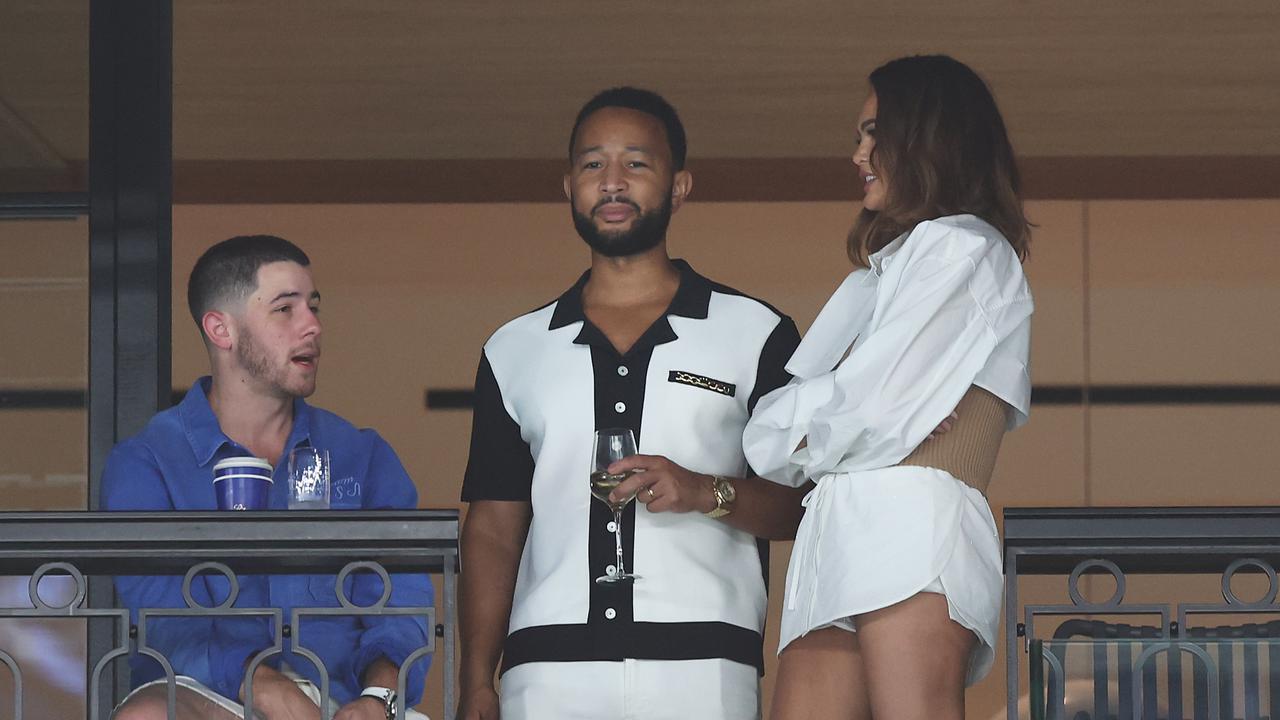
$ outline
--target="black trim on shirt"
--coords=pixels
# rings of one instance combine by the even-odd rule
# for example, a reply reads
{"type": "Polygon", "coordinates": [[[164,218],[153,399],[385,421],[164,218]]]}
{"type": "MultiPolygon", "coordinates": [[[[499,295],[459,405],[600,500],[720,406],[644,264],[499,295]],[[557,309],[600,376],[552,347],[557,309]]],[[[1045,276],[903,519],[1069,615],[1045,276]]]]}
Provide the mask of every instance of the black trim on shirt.
{"type": "MultiPolygon", "coordinates": [[[[680,275],[680,284],[664,315],[676,315],[693,319],[704,319],[708,317],[710,299],[713,288],[720,288],[716,284],[694,271],[688,263],[680,259],[672,259],[672,263],[680,275]]],[[[586,270],[575,283],[558,298],[548,328],[552,330],[577,322],[585,322],[586,318],[582,303],[582,292],[590,276],[590,270],[586,270]]],[[[742,295],[734,290],[730,294],[742,295]]]]}
{"type": "MultiPolygon", "coordinates": [[[[763,347],[758,361],[756,381],[747,404],[747,411],[751,415],[759,399],[770,392],[789,383],[793,377],[785,370],[785,365],[799,345],[801,338],[794,321],[788,316],[780,314],[780,319],[763,347]]],[[[766,592],[769,588],[769,541],[757,537],[757,549],[760,557],[762,573],[766,592]]],[[[755,473],[748,467],[749,474],[755,473]]]]}
{"type": "Polygon", "coordinates": [[[759,674],[763,674],[763,637],[755,631],[725,622],[675,622],[671,623],[637,622],[622,624],[605,620],[603,616],[586,624],[551,625],[523,628],[509,635],[505,643],[501,673],[521,664],[532,662],[620,661],[627,659],[664,660],[724,659],[754,667],[759,674]]]}
{"type": "Polygon", "coordinates": [[[800,335],[794,322],[790,317],[783,315],[761,350],[758,362],[756,381],[747,404],[748,413],[752,413],[759,399],[770,392],[789,383],[793,377],[785,370],[785,365],[800,344],[800,335]]]}
{"type": "MultiPolygon", "coordinates": [[[[595,428],[625,427],[633,431],[638,448],[641,442],[642,415],[647,372],[654,345],[645,342],[645,336],[651,335],[652,326],[624,357],[619,355],[601,332],[586,320],[581,336],[589,338],[592,363],[595,428]],[[618,374],[618,367],[627,367],[626,376],[618,374]],[[623,411],[617,412],[618,403],[622,403],[623,411]]],[[[595,578],[606,574],[606,568],[616,563],[616,534],[607,528],[614,519],[612,511],[603,503],[592,498],[588,530],[588,577],[583,580],[589,587],[591,618],[603,619],[604,608],[613,608],[617,614],[612,623],[631,623],[633,616],[633,584],[612,585],[593,582],[595,578]]],[[[634,500],[622,511],[622,536],[624,565],[626,570],[634,572],[635,522],[637,504],[634,500]]],[[[665,317],[654,324],[665,323],[665,317]]]]}
{"type": "Polygon", "coordinates": [[[487,356],[482,353],[477,373],[474,397],[475,401],[469,455],[461,492],[461,500],[468,503],[477,500],[531,501],[534,461],[531,449],[522,437],[520,427],[506,410],[501,393],[487,356]]]}

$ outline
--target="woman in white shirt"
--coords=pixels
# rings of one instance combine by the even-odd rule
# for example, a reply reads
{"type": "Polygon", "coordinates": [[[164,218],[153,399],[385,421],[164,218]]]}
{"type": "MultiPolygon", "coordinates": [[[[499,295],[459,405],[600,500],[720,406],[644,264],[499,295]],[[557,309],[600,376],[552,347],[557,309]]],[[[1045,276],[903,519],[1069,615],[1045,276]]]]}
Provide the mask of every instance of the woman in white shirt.
{"type": "Polygon", "coordinates": [[[999,622],[1002,582],[1000,542],[984,493],[1003,433],[1025,422],[1029,408],[1028,353],[1032,299],[1021,267],[1030,233],[1018,193],[1019,179],[1004,124],[987,85],[967,66],[943,55],[893,60],[870,74],[871,91],[858,121],[855,161],[864,185],[863,209],[849,236],[849,254],[856,268],[833,294],[786,367],[796,379],[760,400],[743,438],[747,458],[760,476],[795,486],[813,482],[789,567],[772,720],[812,718],[959,720],[964,717],[964,689],[990,670],[999,622]],[[955,409],[956,419],[949,433],[929,436],[955,409]]]}

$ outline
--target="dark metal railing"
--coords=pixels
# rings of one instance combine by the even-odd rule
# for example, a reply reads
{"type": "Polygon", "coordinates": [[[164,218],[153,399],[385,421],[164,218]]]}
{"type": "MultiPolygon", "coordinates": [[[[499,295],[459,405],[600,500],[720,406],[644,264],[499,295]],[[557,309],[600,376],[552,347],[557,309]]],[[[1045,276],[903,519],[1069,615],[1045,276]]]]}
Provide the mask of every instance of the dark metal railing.
{"type": "Polygon", "coordinates": [[[1275,643],[1277,624],[1268,622],[1194,627],[1196,616],[1259,616],[1272,621],[1280,611],[1276,568],[1280,561],[1280,508],[1006,508],[1004,515],[1006,592],[1007,710],[1010,720],[1019,718],[1021,667],[1028,667],[1030,718],[1064,718],[1069,656],[1082,661],[1092,672],[1075,693],[1090,695],[1091,710],[1081,711],[1074,718],[1183,718],[1184,691],[1191,693],[1186,718],[1274,717],[1280,706],[1280,644],[1275,643]],[[1125,602],[1128,574],[1219,574],[1222,602],[1203,602],[1203,598],[1169,597],[1156,602],[1125,602]],[[1067,602],[1019,606],[1019,581],[1029,575],[1065,575],[1067,602]],[[1232,578],[1241,571],[1264,574],[1270,586],[1256,601],[1241,600],[1232,589],[1232,578]],[[1114,579],[1115,591],[1104,601],[1089,600],[1080,589],[1081,578],[1101,573],[1114,579]],[[1095,618],[1140,615],[1150,619],[1147,625],[1130,625],[1095,618]],[[1036,619],[1068,618],[1050,631],[1036,619]],[[1191,682],[1183,683],[1184,666],[1191,667],[1191,682]]]}
{"type": "MultiPolygon", "coordinates": [[[[283,651],[288,638],[294,652],[314,662],[324,679],[328,677],[321,660],[301,646],[305,618],[329,615],[411,615],[427,619],[427,642],[401,664],[398,682],[402,698],[409,666],[435,650],[435,636],[443,636],[444,710],[451,718],[455,699],[454,679],[458,516],[457,510],[416,510],[412,511],[320,511],[104,513],[89,512],[0,513],[0,575],[27,576],[32,608],[0,608],[0,618],[78,618],[111,623],[115,631],[114,647],[88,660],[88,716],[97,720],[111,711],[101,706],[99,687],[115,684],[116,660],[138,652],[157,660],[169,681],[170,718],[173,711],[173,669],[164,656],[146,644],[146,618],[161,616],[229,615],[267,617],[274,621],[275,645],[255,655],[246,668],[246,706],[252,701],[252,673],[262,661],[283,651]],[[337,574],[338,607],[294,609],[285,623],[281,608],[232,608],[238,593],[238,575],[268,574],[337,574]],[[114,575],[184,575],[183,594],[188,607],[142,609],[138,627],[131,626],[128,609],[88,606],[89,583],[109,583],[114,575]],[[389,606],[393,573],[442,573],[443,623],[437,627],[434,608],[389,606]],[[343,580],[353,572],[371,572],[382,578],[382,597],[370,605],[355,605],[343,592],[343,580]],[[203,606],[190,595],[191,580],[207,572],[226,575],[232,592],[214,607],[203,606]],[[48,604],[37,590],[43,577],[71,576],[75,595],[64,604],[48,604]]],[[[13,717],[22,720],[23,694],[22,660],[0,648],[0,671],[13,674],[13,717]]],[[[328,707],[327,679],[321,689],[324,718],[337,709],[328,707]]]]}

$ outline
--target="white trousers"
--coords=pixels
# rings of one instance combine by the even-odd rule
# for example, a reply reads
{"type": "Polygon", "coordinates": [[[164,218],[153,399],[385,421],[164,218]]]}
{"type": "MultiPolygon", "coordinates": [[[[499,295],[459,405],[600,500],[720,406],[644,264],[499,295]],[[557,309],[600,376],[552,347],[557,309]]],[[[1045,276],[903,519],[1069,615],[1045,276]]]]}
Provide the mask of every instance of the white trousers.
{"type": "Polygon", "coordinates": [[[741,720],[760,720],[760,692],[757,672],[754,667],[719,659],[698,660],[626,660],[619,662],[541,662],[518,665],[502,675],[500,689],[502,720],[741,720]]]}

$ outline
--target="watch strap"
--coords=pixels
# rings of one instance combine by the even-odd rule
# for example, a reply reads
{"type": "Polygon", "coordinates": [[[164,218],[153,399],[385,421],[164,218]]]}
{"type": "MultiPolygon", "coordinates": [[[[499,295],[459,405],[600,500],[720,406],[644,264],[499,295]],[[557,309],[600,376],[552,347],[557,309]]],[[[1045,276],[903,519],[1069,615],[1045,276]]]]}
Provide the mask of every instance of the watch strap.
{"type": "Polygon", "coordinates": [[[375,686],[371,686],[363,689],[359,697],[369,697],[378,700],[383,704],[385,715],[388,720],[394,720],[396,714],[398,697],[396,691],[390,688],[375,686]]]}

